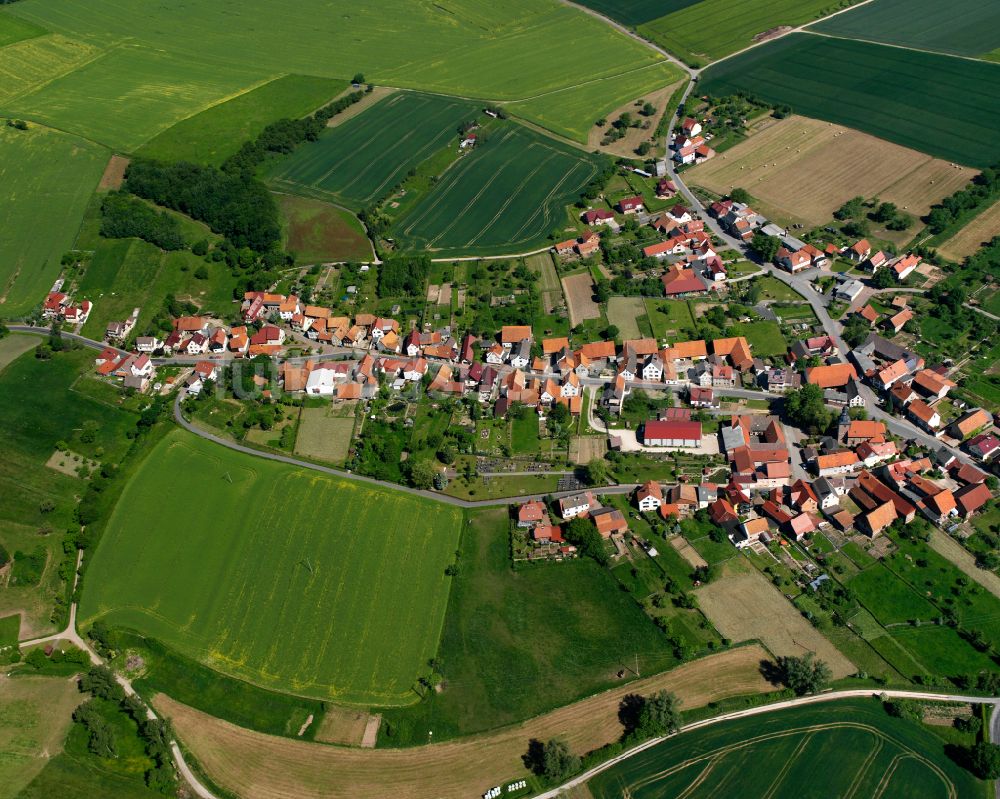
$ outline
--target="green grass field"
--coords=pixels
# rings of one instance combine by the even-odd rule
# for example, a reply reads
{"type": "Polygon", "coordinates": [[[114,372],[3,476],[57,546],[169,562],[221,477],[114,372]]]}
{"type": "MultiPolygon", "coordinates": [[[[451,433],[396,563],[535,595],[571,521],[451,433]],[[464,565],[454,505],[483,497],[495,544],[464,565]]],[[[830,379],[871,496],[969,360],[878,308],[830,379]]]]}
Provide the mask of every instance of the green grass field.
{"type": "Polygon", "coordinates": [[[397,222],[393,232],[399,247],[406,249],[430,249],[440,254],[492,254],[544,245],[547,236],[564,216],[564,206],[576,199],[580,191],[598,171],[598,162],[592,157],[516,124],[507,124],[493,129],[487,140],[449,169],[417,207],[397,222]]]}
{"type": "Polygon", "coordinates": [[[294,253],[296,263],[311,263],[337,261],[366,261],[372,258],[372,248],[361,222],[350,212],[321,201],[293,195],[280,195],[277,199],[281,215],[286,252],[294,253]]]}
{"type": "Polygon", "coordinates": [[[523,720],[613,685],[617,671],[638,657],[641,674],[651,674],[677,665],[664,635],[619,586],[609,571],[588,560],[532,566],[515,571],[510,569],[507,509],[499,508],[473,513],[463,535],[459,573],[452,590],[439,653],[445,680],[443,691],[412,707],[384,714],[383,734],[387,724],[395,729],[395,736],[383,737],[388,744],[426,743],[428,730],[434,730],[434,740],[469,734],[523,720]]]}
{"type": "Polygon", "coordinates": [[[34,92],[3,103],[3,109],[124,151],[131,151],[181,120],[242,92],[251,86],[273,76],[261,73],[249,65],[232,66],[188,55],[183,56],[130,45],[109,48],[98,57],[64,74],[52,77],[34,92]]]}
{"type": "Polygon", "coordinates": [[[87,573],[80,613],[83,627],[98,619],[154,637],[209,666],[267,688],[355,704],[400,705],[415,701],[414,683],[436,651],[450,583],[444,572],[457,546],[461,517],[458,511],[409,497],[234,453],[177,430],[164,439],[139,468],[123,493],[87,573]],[[205,508],[205,513],[191,515],[190,508],[205,508]]]}
{"type": "Polygon", "coordinates": [[[69,135],[34,126],[27,131],[20,131],[4,126],[0,131],[0,227],[5,233],[0,240],[0,318],[20,315],[40,304],[59,273],[61,255],[71,248],[90,196],[98,184],[108,157],[107,150],[69,135]]]}
{"type": "MultiPolygon", "coordinates": [[[[71,66],[84,58],[107,53],[91,68],[56,80],[37,95],[18,102],[24,116],[58,113],[61,128],[84,127],[107,144],[136,146],[182,119],[251,86],[288,73],[347,79],[360,70],[375,83],[499,101],[523,100],[596,80],[590,106],[554,94],[550,110],[568,129],[585,129],[597,118],[639,95],[628,83],[612,79],[664,60],[659,54],[578,10],[551,0],[512,0],[501,5],[480,0],[454,0],[446,6],[387,0],[360,5],[342,0],[276,0],[250,0],[237,9],[202,0],[187,5],[181,15],[172,7],[98,0],[81,13],[75,0],[25,0],[9,13],[65,38],[70,49],[79,42],[86,54],[66,56],[71,66]],[[92,88],[78,94],[83,79],[92,88]]],[[[39,85],[64,73],[48,67],[24,85],[39,85]]],[[[44,42],[53,37],[40,37],[17,45],[44,42]]],[[[32,62],[23,54],[18,63],[32,62]]]]}
{"type": "Polygon", "coordinates": [[[946,754],[945,741],[925,725],[888,716],[877,700],[856,699],[773,712],[719,724],[683,734],[644,751],[594,777],[586,784],[594,799],[656,799],[681,796],[691,799],[726,795],[734,791],[747,796],[797,797],[880,796],[884,799],[974,797],[981,799],[992,794],[992,786],[973,777],[946,754]]]}
{"type": "Polygon", "coordinates": [[[136,306],[140,308],[138,331],[142,330],[162,308],[165,295],[171,293],[182,299],[189,299],[206,312],[212,311],[224,316],[231,310],[233,288],[237,279],[223,262],[209,263],[187,251],[163,252],[154,246],[137,239],[100,240],[80,285],[80,295],[91,299],[95,305],[83,329],[83,334],[99,340],[103,338],[108,322],[126,318],[136,306]],[[194,276],[195,270],[203,264],[208,270],[209,278],[201,281],[194,276]]]}
{"type": "Polygon", "coordinates": [[[477,107],[469,102],[431,95],[404,92],[389,96],[361,114],[324,134],[319,140],[298,148],[291,156],[275,162],[269,171],[271,183],[280,189],[321,199],[327,199],[358,208],[383,197],[403,180],[409,171],[446,146],[458,147],[458,127],[463,121],[474,119],[478,113],[477,107]]]}
{"type": "Polygon", "coordinates": [[[0,12],[0,47],[4,47],[13,43],[45,35],[45,29],[26,21],[17,18],[4,12],[0,12]]]}
{"type": "Polygon", "coordinates": [[[630,26],[635,26],[656,19],[668,13],[675,12],[699,2],[699,0],[583,0],[579,4],[592,9],[608,17],[630,26]]]}
{"type": "Polygon", "coordinates": [[[981,168],[1000,160],[1000,140],[993,134],[1000,126],[1000,70],[992,64],[874,44],[805,34],[793,34],[707,69],[703,76],[699,91],[723,95],[744,89],[769,102],[788,104],[797,113],[843,124],[947,160],[981,168]],[[948,136],[938,135],[938,120],[943,117],[951,119],[948,136]]]}
{"type": "Polygon", "coordinates": [[[837,5],[829,0],[701,0],[640,26],[638,31],[691,64],[698,65],[713,61],[751,45],[755,36],[776,27],[800,25],[837,9],[837,5]]]}
{"type": "Polygon", "coordinates": [[[968,56],[976,56],[1000,48],[1000,7],[980,0],[954,0],[946,5],[929,0],[876,0],[859,8],[813,25],[811,29],[825,34],[968,56]]]}
{"type": "Polygon", "coordinates": [[[751,346],[755,357],[771,357],[785,354],[788,348],[778,323],[769,321],[759,321],[750,323],[745,323],[738,325],[738,335],[744,335],[751,346]]]}
{"type": "Polygon", "coordinates": [[[601,80],[593,81],[531,99],[505,104],[506,110],[572,140],[587,143],[589,132],[598,118],[634,99],[679,81],[684,77],[684,73],[676,65],[667,62],[646,65],[624,74],[601,80]],[[602,98],[607,95],[609,86],[613,87],[616,96],[620,102],[602,113],[602,98]]]}
{"type": "MultiPolygon", "coordinates": [[[[55,630],[49,621],[55,596],[60,593],[62,584],[57,572],[62,532],[74,525],[73,512],[85,483],[74,475],[67,475],[45,466],[60,441],[77,454],[111,463],[118,462],[131,442],[125,435],[134,427],[135,415],[104,404],[74,389],[82,372],[93,368],[93,352],[86,349],[56,355],[49,361],[37,360],[31,352],[22,355],[0,371],[0,390],[4,399],[0,406],[0,484],[0,543],[11,553],[18,549],[31,553],[41,544],[49,556],[39,587],[8,587],[0,592],[0,616],[21,612],[25,637],[55,630]],[[85,424],[95,427],[94,441],[81,441],[81,433],[85,424]],[[46,501],[54,504],[53,510],[42,510],[46,501]],[[40,537],[41,529],[52,531],[40,537]]],[[[31,336],[36,344],[44,339],[31,336]]]]}
{"type": "Polygon", "coordinates": [[[219,164],[238,150],[241,144],[257,136],[265,126],[279,119],[303,117],[328,102],[347,86],[345,81],[301,75],[287,75],[245,92],[179,122],[161,133],[138,150],[137,155],[168,161],[188,160],[200,163],[219,164]]]}

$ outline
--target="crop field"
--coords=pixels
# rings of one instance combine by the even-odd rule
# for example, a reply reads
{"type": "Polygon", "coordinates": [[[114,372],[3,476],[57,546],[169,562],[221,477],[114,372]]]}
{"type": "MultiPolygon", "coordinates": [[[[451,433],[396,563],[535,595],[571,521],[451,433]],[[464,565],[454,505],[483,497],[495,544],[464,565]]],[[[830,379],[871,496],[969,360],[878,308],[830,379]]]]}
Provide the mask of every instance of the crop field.
{"type": "Polygon", "coordinates": [[[577,198],[581,190],[598,173],[597,159],[514,123],[493,128],[488,139],[450,168],[414,209],[397,222],[392,232],[401,248],[430,249],[442,254],[491,254],[528,249],[545,244],[555,225],[565,217],[565,206],[577,198]]]}
{"type": "Polygon", "coordinates": [[[61,257],[72,245],[89,199],[100,179],[108,154],[103,148],[65,134],[33,126],[26,132],[4,126],[0,132],[0,228],[5,233],[0,240],[0,317],[20,315],[41,302],[59,273],[61,257]]]}
{"type": "Polygon", "coordinates": [[[124,151],[130,151],[190,114],[204,109],[240,92],[257,79],[247,67],[229,67],[194,59],[189,60],[128,46],[115,48],[62,76],[56,77],[33,92],[3,104],[9,111],[124,151]]]}
{"type": "Polygon", "coordinates": [[[295,453],[304,455],[308,457],[340,464],[346,459],[350,446],[355,425],[355,420],[353,412],[349,415],[336,415],[330,406],[320,408],[308,407],[302,408],[295,446],[295,453]]]}
{"type": "Polygon", "coordinates": [[[726,722],[681,734],[623,761],[586,783],[594,799],[681,797],[696,799],[732,794],[786,798],[808,796],[878,796],[889,799],[919,796],[925,799],[986,796],[987,784],[979,781],[946,754],[944,741],[921,724],[888,716],[876,699],[852,699],[784,710],[726,722]]]}
{"type": "Polygon", "coordinates": [[[399,705],[416,701],[415,681],[437,649],[450,581],[444,573],[458,543],[460,512],[413,498],[234,453],[176,430],[159,443],[125,489],[90,566],[80,612],[84,627],[99,619],[152,636],[218,670],[265,687],[353,704],[399,705]],[[211,514],[191,516],[189,508],[212,508],[211,514]],[[163,479],[170,479],[172,492],[163,492],[163,479]]]}
{"type": "Polygon", "coordinates": [[[564,302],[561,284],[550,251],[530,256],[525,259],[525,265],[540,277],[539,286],[543,308],[544,313],[551,313],[553,309],[564,302]]]}
{"type": "Polygon", "coordinates": [[[49,35],[23,40],[4,47],[0,51],[0,103],[5,105],[43,85],[99,57],[102,51],[92,45],[60,35],[49,35]]]}
{"type": "Polygon", "coordinates": [[[501,780],[527,776],[522,760],[528,739],[564,736],[574,752],[583,752],[620,738],[622,730],[618,717],[619,702],[628,693],[674,692],[688,709],[727,697],[774,690],[760,675],[760,662],[768,656],[761,647],[749,646],[700,659],[655,676],[637,680],[516,725],[458,741],[399,748],[362,749],[326,746],[262,735],[219,720],[160,695],[154,701],[156,708],[170,718],[178,735],[215,783],[246,799],[380,799],[426,799],[430,785],[436,799],[468,799],[501,780]]]}
{"type": "Polygon", "coordinates": [[[797,222],[813,227],[828,222],[837,208],[855,196],[891,201],[915,218],[926,214],[932,204],[967,184],[977,172],[840,125],[793,115],[768,127],[715,158],[695,167],[686,174],[690,182],[723,195],[735,187],[746,188],[758,202],[763,212],[787,224],[797,222]]]}
{"type": "Polygon", "coordinates": [[[622,75],[588,81],[579,85],[531,99],[506,103],[505,108],[513,114],[525,118],[572,140],[586,144],[595,121],[602,116],[609,116],[613,110],[647,94],[656,92],[666,87],[676,87],[684,76],[680,68],[668,62],[660,62],[640,67],[622,75]],[[617,98],[617,105],[602,106],[602,98],[617,98]]]}
{"type": "Polygon", "coordinates": [[[17,18],[6,13],[0,13],[0,48],[17,42],[41,36],[46,33],[45,29],[26,21],[17,18]]]}
{"type": "Polygon", "coordinates": [[[650,89],[665,58],[575,8],[544,0],[513,0],[498,6],[481,0],[454,0],[447,7],[389,0],[357,6],[344,0],[303,2],[251,0],[236,12],[206,0],[187,5],[182,19],[172,9],[99,0],[81,14],[75,0],[50,3],[28,0],[10,14],[25,23],[19,31],[50,30],[54,34],[16,41],[0,55],[0,77],[12,76],[0,89],[0,104],[17,97],[16,112],[119,148],[134,149],[181,120],[288,73],[344,80],[362,68],[375,83],[501,101],[526,100],[555,92],[546,105],[525,113],[544,112],[550,124],[569,131],[586,130],[595,118],[650,89]],[[260,47],[260,31],[267,31],[268,47],[260,47]],[[583,94],[561,90],[588,84],[583,94]],[[189,34],[194,28],[200,32],[196,42],[189,34]]]}
{"type": "Polygon", "coordinates": [[[179,122],[161,133],[141,147],[136,154],[140,156],[170,161],[184,160],[218,165],[237,151],[242,143],[256,137],[266,125],[283,118],[297,119],[307,115],[326,103],[347,87],[347,82],[325,78],[297,75],[286,75],[245,92],[179,122]]]}
{"type": "Polygon", "coordinates": [[[14,797],[43,769],[50,757],[54,757],[61,751],[64,738],[71,724],[71,714],[83,698],[73,681],[60,677],[47,677],[23,675],[15,678],[0,677],[0,751],[4,752],[0,760],[0,795],[6,799],[14,797]]]}
{"type": "Polygon", "coordinates": [[[876,0],[859,8],[813,25],[810,29],[826,34],[967,56],[977,56],[1000,48],[1000,8],[996,4],[977,0],[954,0],[945,5],[930,0],[876,0]]]}
{"type": "Polygon", "coordinates": [[[271,181],[276,187],[292,192],[343,203],[358,208],[384,196],[405,178],[408,171],[445,146],[458,146],[457,129],[462,122],[477,117],[478,109],[468,101],[402,91],[388,97],[361,114],[323,134],[319,140],[298,148],[291,156],[276,162],[270,172],[271,181]]]}
{"type": "Polygon", "coordinates": [[[109,321],[127,318],[135,307],[140,307],[138,329],[142,329],[161,310],[165,295],[171,293],[179,298],[192,301],[205,312],[212,311],[224,316],[229,310],[232,302],[232,292],[236,279],[224,263],[206,261],[185,250],[166,252],[138,239],[99,240],[87,270],[80,283],[79,294],[92,300],[95,306],[83,328],[84,335],[101,340],[109,321]],[[195,270],[204,264],[209,274],[208,279],[200,280],[194,277],[195,270]]]}
{"type": "Polygon", "coordinates": [[[702,0],[642,25],[637,30],[692,65],[700,65],[733,53],[754,43],[759,35],[783,26],[797,26],[837,9],[836,5],[829,0],[702,0]]]}
{"type": "Polygon", "coordinates": [[[318,200],[290,195],[280,195],[278,200],[285,236],[285,249],[295,255],[296,262],[306,264],[335,261],[363,261],[372,259],[372,247],[360,221],[348,211],[318,200]]]}
{"type": "Polygon", "coordinates": [[[829,665],[835,677],[843,677],[856,672],[854,665],[845,657],[818,631],[755,569],[744,573],[728,575],[694,591],[701,609],[722,635],[736,641],[759,639],[775,654],[800,656],[810,651],[829,665]]]}
{"type": "Polygon", "coordinates": [[[981,168],[1000,160],[1000,140],[993,134],[1000,126],[1000,71],[993,64],[869,43],[796,33],[749,51],[705,70],[699,91],[716,95],[746,90],[769,102],[789,104],[797,113],[842,124],[946,160],[981,168]],[[948,136],[939,135],[936,124],[942,117],[952,119],[948,136]]]}
{"type": "Polygon", "coordinates": [[[1000,233],[1000,202],[997,202],[975,217],[955,234],[936,248],[940,254],[947,258],[957,262],[974,253],[985,243],[1000,233]]]}
{"type": "Polygon", "coordinates": [[[629,26],[636,26],[695,4],[700,0],[582,0],[579,4],[592,9],[606,16],[629,26]]]}
{"type": "Polygon", "coordinates": [[[607,315],[609,324],[619,327],[622,339],[635,339],[640,338],[642,334],[637,321],[638,317],[645,315],[645,305],[642,297],[611,297],[608,302],[607,315]]]}

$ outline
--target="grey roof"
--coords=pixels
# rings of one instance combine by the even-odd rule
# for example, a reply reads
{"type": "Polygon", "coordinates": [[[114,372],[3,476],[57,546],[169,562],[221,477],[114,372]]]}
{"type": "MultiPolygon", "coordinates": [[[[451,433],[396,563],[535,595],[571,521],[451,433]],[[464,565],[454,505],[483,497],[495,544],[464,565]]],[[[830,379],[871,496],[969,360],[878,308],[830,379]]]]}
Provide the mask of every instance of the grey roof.
{"type": "Polygon", "coordinates": [[[790,235],[782,235],[782,241],[786,247],[795,251],[800,250],[806,246],[806,244],[800,240],[790,235]]]}
{"type": "Polygon", "coordinates": [[[868,373],[876,368],[874,361],[866,354],[860,350],[852,350],[850,354],[862,375],[868,373]]]}
{"type": "Polygon", "coordinates": [[[723,427],[721,431],[724,449],[728,451],[745,445],[742,429],[733,427],[723,427]]]}

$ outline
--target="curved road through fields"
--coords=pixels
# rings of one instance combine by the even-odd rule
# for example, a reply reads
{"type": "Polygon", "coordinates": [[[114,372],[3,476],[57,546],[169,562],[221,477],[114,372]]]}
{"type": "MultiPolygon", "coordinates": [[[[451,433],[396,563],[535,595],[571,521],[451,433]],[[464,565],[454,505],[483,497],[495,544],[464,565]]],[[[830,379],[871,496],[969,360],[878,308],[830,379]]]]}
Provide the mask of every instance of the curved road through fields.
{"type": "Polygon", "coordinates": [[[800,706],[842,699],[877,696],[989,705],[993,707],[990,723],[991,737],[1000,730],[1000,697],[981,697],[953,694],[941,694],[917,691],[889,690],[880,691],[860,689],[851,689],[806,696],[724,714],[685,725],[676,733],[646,741],[621,754],[594,767],[558,787],[536,795],[535,799],[555,799],[570,790],[583,784],[596,775],[637,754],[677,735],[710,726],[727,721],[800,706]]]}

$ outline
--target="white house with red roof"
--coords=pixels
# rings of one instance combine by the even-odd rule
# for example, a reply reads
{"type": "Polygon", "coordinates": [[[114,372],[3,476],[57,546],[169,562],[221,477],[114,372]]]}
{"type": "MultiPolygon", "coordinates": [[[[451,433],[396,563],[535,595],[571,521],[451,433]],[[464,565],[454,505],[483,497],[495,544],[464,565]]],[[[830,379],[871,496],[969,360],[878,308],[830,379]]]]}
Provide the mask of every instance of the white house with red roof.
{"type": "Polygon", "coordinates": [[[623,214],[634,214],[644,211],[644,199],[640,196],[625,197],[618,201],[617,206],[618,211],[623,214]]]}

